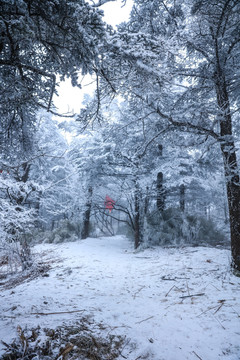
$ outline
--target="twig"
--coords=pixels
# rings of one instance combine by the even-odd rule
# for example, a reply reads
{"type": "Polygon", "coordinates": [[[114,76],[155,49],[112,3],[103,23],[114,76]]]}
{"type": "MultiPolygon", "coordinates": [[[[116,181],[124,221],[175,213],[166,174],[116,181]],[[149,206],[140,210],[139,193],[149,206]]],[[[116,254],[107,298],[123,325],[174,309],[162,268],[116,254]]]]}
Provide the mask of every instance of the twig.
{"type": "Polygon", "coordinates": [[[219,307],[219,305],[216,305],[212,307],[210,307],[206,310],[202,312],[198,315],[196,316],[198,317],[202,315],[203,314],[204,314],[209,311],[217,308],[217,310],[213,313],[214,315],[217,311],[221,310],[220,309],[224,304],[226,300],[218,300],[218,303],[221,303],[219,307]]]}
{"type": "Polygon", "coordinates": [[[214,287],[216,290],[220,291],[216,286],[211,283],[207,284],[209,285],[206,285],[205,289],[210,285],[214,287]]]}
{"type": "Polygon", "coordinates": [[[63,314],[74,313],[79,312],[83,312],[86,310],[74,310],[72,311],[56,312],[44,313],[38,312],[40,313],[29,313],[32,315],[40,315],[44,316],[58,314],[63,314]]]}
{"type": "Polygon", "coordinates": [[[198,357],[198,359],[202,360],[202,359],[195,351],[191,352],[198,357]]]}
{"type": "Polygon", "coordinates": [[[128,358],[120,353],[121,354],[119,355],[125,359],[126,359],[128,358]]]}
{"type": "Polygon", "coordinates": [[[175,285],[173,285],[170,289],[165,296],[166,298],[174,287],[175,288],[179,291],[184,292],[182,290],[175,285]]]}
{"type": "MultiPolygon", "coordinates": [[[[121,350],[119,350],[119,352],[120,356],[124,358],[125,359],[127,359],[127,357],[122,354],[122,353],[127,345],[129,345],[130,340],[128,338],[125,342],[125,343],[121,350]]],[[[126,335],[125,338],[126,340],[126,335]]]]}
{"type": "Polygon", "coordinates": [[[177,286],[173,285],[170,289],[166,294],[165,297],[167,297],[173,288],[177,286]]]}
{"type": "Polygon", "coordinates": [[[197,296],[202,296],[206,294],[204,293],[198,293],[200,294],[196,294],[181,296],[180,298],[184,299],[185,298],[197,296]]]}
{"type": "Polygon", "coordinates": [[[116,329],[121,328],[127,328],[131,329],[131,326],[125,325],[121,325],[119,326],[106,326],[110,329],[108,333],[108,334],[116,329]]]}
{"type": "Polygon", "coordinates": [[[239,318],[240,316],[240,314],[236,311],[234,307],[230,305],[230,306],[237,315],[239,318]]]}
{"type": "Polygon", "coordinates": [[[176,278],[166,278],[166,276],[162,276],[161,279],[161,280],[172,281],[176,281],[176,278]]]}
{"type": "Polygon", "coordinates": [[[224,304],[224,302],[222,302],[215,312],[214,311],[213,315],[217,313],[221,308],[224,304]]]}
{"type": "Polygon", "coordinates": [[[212,316],[221,326],[225,331],[226,329],[222,324],[217,318],[216,316],[215,318],[213,314],[212,316]]]}
{"type": "Polygon", "coordinates": [[[218,305],[211,307],[206,310],[202,312],[198,315],[196,316],[198,317],[202,315],[203,314],[207,313],[209,311],[214,309],[218,307],[218,305]]]}
{"type": "Polygon", "coordinates": [[[150,319],[154,317],[155,316],[151,316],[147,318],[135,323],[135,324],[139,324],[150,319]]]}
{"type": "Polygon", "coordinates": [[[142,286],[141,288],[137,290],[133,296],[134,300],[135,299],[137,295],[140,291],[146,287],[147,286],[142,286]]]}

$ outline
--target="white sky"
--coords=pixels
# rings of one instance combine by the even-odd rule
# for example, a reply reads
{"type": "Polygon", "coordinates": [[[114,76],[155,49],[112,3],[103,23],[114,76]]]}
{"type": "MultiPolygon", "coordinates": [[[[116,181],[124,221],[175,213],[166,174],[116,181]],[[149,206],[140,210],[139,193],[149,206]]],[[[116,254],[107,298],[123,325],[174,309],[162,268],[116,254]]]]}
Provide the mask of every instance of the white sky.
{"type": "MultiPolygon", "coordinates": [[[[64,113],[71,112],[75,113],[79,113],[81,106],[82,101],[85,93],[90,93],[93,91],[93,87],[88,84],[92,82],[90,77],[86,77],[83,84],[82,89],[77,88],[75,87],[73,88],[69,79],[61,83],[61,84],[58,90],[59,96],[54,98],[54,103],[58,109],[59,112],[64,113]]],[[[122,6],[122,0],[117,0],[104,4],[101,8],[104,12],[104,19],[106,22],[114,27],[122,22],[127,21],[133,4],[133,0],[127,0],[125,5],[122,6]]]]}
{"type": "Polygon", "coordinates": [[[104,10],[104,18],[107,23],[112,25],[114,27],[122,22],[127,21],[130,12],[133,4],[133,0],[127,0],[125,5],[123,7],[121,0],[117,0],[117,1],[110,2],[105,4],[101,9],[104,10]]]}

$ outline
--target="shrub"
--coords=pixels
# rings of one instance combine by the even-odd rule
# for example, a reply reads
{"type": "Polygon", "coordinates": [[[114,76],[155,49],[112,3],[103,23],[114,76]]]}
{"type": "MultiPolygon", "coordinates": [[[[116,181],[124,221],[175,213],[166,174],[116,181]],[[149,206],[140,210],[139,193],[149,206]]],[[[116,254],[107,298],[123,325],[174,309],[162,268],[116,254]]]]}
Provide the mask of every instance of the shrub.
{"type": "Polygon", "coordinates": [[[74,241],[78,239],[80,237],[79,233],[80,233],[79,225],[77,223],[71,222],[68,220],[62,220],[59,224],[59,226],[51,231],[49,230],[43,231],[39,231],[39,229],[38,229],[32,234],[31,241],[33,244],[45,242],[43,243],[51,243],[56,244],[70,241],[74,241]]]}
{"type": "Polygon", "coordinates": [[[162,212],[155,210],[148,214],[145,221],[144,234],[145,243],[152,245],[178,245],[183,244],[200,245],[209,244],[215,246],[219,244],[224,244],[226,241],[225,237],[222,232],[219,231],[213,221],[196,215],[183,214],[179,209],[173,208],[169,208],[162,212]]]}

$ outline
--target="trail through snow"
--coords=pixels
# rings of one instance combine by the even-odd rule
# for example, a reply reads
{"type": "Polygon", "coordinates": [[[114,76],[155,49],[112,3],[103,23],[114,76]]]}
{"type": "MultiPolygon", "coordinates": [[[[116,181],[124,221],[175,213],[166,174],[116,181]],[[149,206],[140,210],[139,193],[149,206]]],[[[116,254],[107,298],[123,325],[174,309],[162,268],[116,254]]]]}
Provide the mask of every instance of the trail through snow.
{"type": "MultiPolygon", "coordinates": [[[[36,246],[34,250],[38,259],[54,261],[48,277],[39,277],[30,281],[26,281],[11,289],[2,289],[0,295],[0,339],[9,342],[16,336],[17,325],[30,328],[37,325],[54,328],[85,315],[92,315],[96,322],[102,322],[109,326],[109,331],[127,336],[135,346],[126,346],[122,354],[129,360],[141,359],[162,360],[219,360],[240,360],[240,279],[230,274],[230,250],[203,247],[195,248],[156,248],[135,252],[130,241],[122,236],[113,236],[54,245],[49,243],[36,246]],[[36,313],[55,313],[62,313],[45,316],[36,313]]],[[[3,348],[0,344],[0,355],[3,348]]]]}

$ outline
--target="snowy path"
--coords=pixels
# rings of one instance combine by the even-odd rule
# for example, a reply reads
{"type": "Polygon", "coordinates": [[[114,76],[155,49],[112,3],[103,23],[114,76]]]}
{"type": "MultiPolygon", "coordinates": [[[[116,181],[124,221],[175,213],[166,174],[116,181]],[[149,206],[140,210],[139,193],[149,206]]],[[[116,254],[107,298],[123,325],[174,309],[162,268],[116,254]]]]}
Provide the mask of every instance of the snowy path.
{"type": "Polygon", "coordinates": [[[7,342],[15,336],[18,323],[22,328],[36,326],[56,327],[70,320],[77,319],[83,314],[91,314],[96,321],[109,325],[114,333],[126,335],[136,345],[135,349],[126,348],[122,354],[129,360],[141,359],[164,360],[216,360],[220,359],[233,360],[240,360],[240,279],[229,274],[229,251],[209,248],[151,249],[135,253],[130,242],[124,237],[117,236],[109,238],[90,239],[58,245],[45,244],[36,246],[36,251],[43,252],[42,259],[61,258],[62,261],[54,263],[48,277],[42,277],[21,284],[13,289],[0,291],[0,339],[7,342]],[[83,309],[84,312],[43,316],[31,315],[36,313],[69,312],[83,309]],[[181,298],[193,294],[200,296],[181,298]]]}

